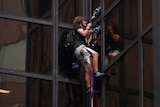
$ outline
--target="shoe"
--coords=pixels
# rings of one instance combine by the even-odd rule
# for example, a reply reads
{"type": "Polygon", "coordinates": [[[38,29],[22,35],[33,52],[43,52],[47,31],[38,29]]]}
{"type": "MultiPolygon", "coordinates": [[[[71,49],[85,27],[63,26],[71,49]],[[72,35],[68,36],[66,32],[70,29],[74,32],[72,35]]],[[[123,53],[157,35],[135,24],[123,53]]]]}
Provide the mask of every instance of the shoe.
{"type": "Polygon", "coordinates": [[[79,63],[77,62],[73,62],[72,65],[72,67],[70,68],[74,69],[79,67],[79,63]]]}
{"type": "Polygon", "coordinates": [[[105,75],[105,73],[97,72],[95,73],[95,77],[97,77],[105,75]]]}

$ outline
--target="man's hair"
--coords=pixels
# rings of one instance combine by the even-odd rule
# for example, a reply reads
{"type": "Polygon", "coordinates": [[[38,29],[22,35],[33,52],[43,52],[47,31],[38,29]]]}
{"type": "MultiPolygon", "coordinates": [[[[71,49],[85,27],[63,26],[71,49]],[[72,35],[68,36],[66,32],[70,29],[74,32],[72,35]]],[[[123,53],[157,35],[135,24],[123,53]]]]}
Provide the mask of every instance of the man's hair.
{"type": "Polygon", "coordinates": [[[74,18],[73,22],[73,26],[77,25],[75,24],[79,24],[84,20],[86,20],[86,18],[82,16],[78,16],[74,18]]]}
{"type": "Polygon", "coordinates": [[[110,21],[109,20],[106,24],[106,27],[108,25],[112,26],[112,27],[114,31],[115,32],[119,31],[118,30],[115,24],[116,23],[114,23],[110,21]]]}

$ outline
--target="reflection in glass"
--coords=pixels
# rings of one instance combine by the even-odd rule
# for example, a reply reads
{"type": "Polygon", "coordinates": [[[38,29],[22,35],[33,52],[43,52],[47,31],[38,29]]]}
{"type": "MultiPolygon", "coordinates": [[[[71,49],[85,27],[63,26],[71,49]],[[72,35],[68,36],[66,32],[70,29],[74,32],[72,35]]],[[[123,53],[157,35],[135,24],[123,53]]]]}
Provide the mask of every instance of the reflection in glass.
{"type": "Polygon", "coordinates": [[[22,106],[23,107],[25,107],[26,95],[25,97],[26,93],[26,79],[23,77],[16,76],[3,74],[0,74],[0,90],[11,91],[8,93],[4,93],[0,92],[0,106],[3,107],[14,107],[14,105],[18,104],[22,106]]]}
{"type": "MultiPolygon", "coordinates": [[[[131,89],[133,89],[138,90],[139,88],[139,65],[140,67],[139,62],[140,58],[139,60],[138,48],[138,44],[134,44],[136,45],[126,53],[125,58],[125,84],[126,88],[131,89]]],[[[126,41],[126,43],[128,42],[130,41],[126,41]]]]}
{"type": "Polygon", "coordinates": [[[59,106],[57,107],[82,107],[82,96],[83,92],[82,94],[83,91],[81,86],[79,86],[71,84],[66,84],[60,83],[59,86],[59,95],[58,99],[59,97],[58,102],[59,100],[58,104],[59,106]]]}
{"type": "Polygon", "coordinates": [[[51,10],[52,0],[0,0],[0,6],[1,4],[0,12],[2,13],[9,14],[7,13],[20,16],[25,16],[37,18],[51,20],[51,10]]]}
{"type": "Polygon", "coordinates": [[[76,15],[81,15],[82,13],[82,8],[81,10],[82,5],[81,7],[82,1],[80,0],[58,0],[59,2],[59,21],[72,24],[73,20],[76,15]]]}
{"type": "Polygon", "coordinates": [[[29,23],[28,26],[28,34],[27,51],[27,64],[26,68],[27,72],[38,73],[42,74],[51,75],[52,73],[52,56],[53,52],[51,51],[54,51],[52,45],[53,47],[52,27],[41,25],[29,23]]]}
{"type": "Polygon", "coordinates": [[[25,69],[26,50],[26,38],[27,28],[27,24],[23,22],[14,21],[5,19],[0,19],[0,27],[1,31],[0,40],[0,68],[5,68],[9,69],[20,70],[24,71],[25,69]]]}
{"type": "Polygon", "coordinates": [[[3,13],[8,13],[17,15],[22,16],[26,16],[27,12],[27,10],[25,6],[25,1],[27,0],[0,0],[0,6],[1,4],[0,12],[3,13]]]}
{"type": "Polygon", "coordinates": [[[52,81],[42,80],[31,78],[27,78],[26,94],[26,103],[27,101],[26,107],[53,107],[52,104],[52,100],[53,102],[52,97],[53,99],[52,94],[53,96],[52,91],[52,81]]]}

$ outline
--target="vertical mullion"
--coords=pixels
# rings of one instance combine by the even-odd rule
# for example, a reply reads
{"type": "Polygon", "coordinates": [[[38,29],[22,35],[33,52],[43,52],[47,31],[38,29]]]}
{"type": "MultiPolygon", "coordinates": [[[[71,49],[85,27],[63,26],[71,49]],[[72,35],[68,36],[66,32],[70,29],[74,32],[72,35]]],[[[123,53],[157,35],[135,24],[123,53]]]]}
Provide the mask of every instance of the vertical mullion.
{"type": "Polygon", "coordinates": [[[52,95],[53,101],[53,105],[51,106],[56,107],[58,107],[58,47],[57,49],[58,45],[58,35],[57,37],[58,33],[58,0],[53,0],[52,3],[52,19],[53,35],[52,34],[53,38],[53,48],[52,53],[53,51],[53,57],[52,62],[53,60],[53,66],[52,64],[53,68],[52,67],[53,72],[52,70],[53,76],[52,81],[53,87],[52,85],[53,90],[52,88],[53,93],[52,95]]]}
{"type": "Polygon", "coordinates": [[[138,0],[138,29],[139,43],[138,41],[139,45],[138,43],[139,49],[139,55],[138,53],[139,57],[139,107],[143,107],[143,102],[144,98],[143,91],[143,82],[144,84],[143,77],[143,44],[141,36],[142,38],[141,34],[142,36],[142,22],[143,24],[142,17],[142,0],[138,0]]]}
{"type": "MultiPolygon", "coordinates": [[[[119,77],[120,89],[120,107],[124,107],[126,103],[124,102],[126,102],[125,97],[125,72],[122,72],[125,70],[125,66],[124,68],[125,64],[124,59],[121,58],[121,61],[119,67],[120,65],[120,73],[119,77]]],[[[124,17],[124,0],[121,0],[121,2],[120,7],[119,12],[120,10],[119,15],[120,13],[119,17],[120,23],[119,21],[120,27],[119,25],[120,30],[119,28],[120,31],[120,34],[123,35],[124,35],[124,31],[125,33],[124,28],[124,22],[125,24],[124,17]]],[[[125,43],[123,41],[124,41],[124,37],[122,35],[121,39],[122,38],[122,42],[125,43]]],[[[123,45],[122,43],[123,47],[124,47],[124,44],[123,45]]]]}
{"type": "MultiPolygon", "coordinates": [[[[100,16],[101,20],[102,29],[101,32],[101,42],[102,40],[101,45],[101,57],[102,55],[101,60],[101,70],[104,71],[104,66],[105,52],[105,24],[103,16],[104,12],[104,7],[105,9],[104,4],[104,0],[101,0],[101,4],[100,2],[101,6],[101,18],[100,16]]],[[[106,93],[105,89],[106,91],[105,87],[106,81],[106,79],[102,78],[102,81],[101,88],[102,86],[101,90],[101,100],[102,98],[101,103],[102,107],[106,107],[106,102],[105,104],[106,96],[105,95],[107,94],[102,94],[102,93],[106,93]]]]}
{"type": "Polygon", "coordinates": [[[159,31],[160,25],[160,20],[159,22],[160,16],[159,12],[160,8],[160,0],[152,0],[152,9],[153,25],[153,47],[154,55],[153,53],[154,62],[153,67],[154,65],[153,69],[154,67],[153,74],[153,82],[154,96],[153,100],[154,98],[154,107],[160,107],[160,87],[159,83],[160,79],[160,65],[159,67],[160,55],[159,57],[160,53],[160,47],[159,49],[160,44],[159,39],[160,41],[160,29],[159,31]]]}

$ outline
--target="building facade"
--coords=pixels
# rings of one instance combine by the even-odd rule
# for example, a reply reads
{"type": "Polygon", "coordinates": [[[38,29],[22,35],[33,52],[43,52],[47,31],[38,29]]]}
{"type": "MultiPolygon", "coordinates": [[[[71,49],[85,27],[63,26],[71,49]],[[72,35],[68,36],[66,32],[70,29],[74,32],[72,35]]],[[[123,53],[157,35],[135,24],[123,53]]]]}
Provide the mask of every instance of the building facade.
{"type": "Polygon", "coordinates": [[[85,91],[84,71],[82,67],[75,69],[70,69],[70,59],[63,51],[63,46],[62,48],[64,31],[69,31],[73,29],[72,23],[75,16],[85,16],[89,22],[95,8],[101,7],[101,13],[93,22],[93,27],[101,25],[101,37],[102,43],[101,56],[101,63],[100,67],[102,72],[107,71],[115,62],[119,61],[119,72],[117,72],[115,76],[111,76],[109,79],[102,77],[99,81],[94,84],[98,86],[101,95],[95,93],[95,107],[160,107],[160,93],[159,78],[160,74],[159,57],[160,50],[159,48],[160,44],[158,40],[160,40],[159,33],[160,35],[160,15],[158,10],[160,10],[160,0],[0,0],[0,78],[0,106],[5,107],[81,107],[85,107],[85,91]],[[121,34],[123,45],[123,49],[117,57],[106,66],[104,65],[105,49],[104,45],[107,41],[105,40],[106,24],[109,21],[114,22],[118,29],[120,36],[121,34]]]}

